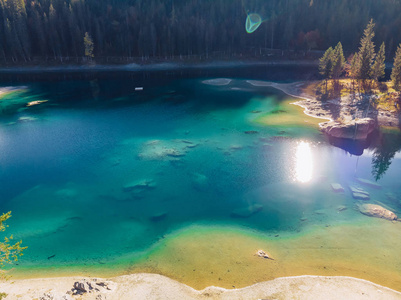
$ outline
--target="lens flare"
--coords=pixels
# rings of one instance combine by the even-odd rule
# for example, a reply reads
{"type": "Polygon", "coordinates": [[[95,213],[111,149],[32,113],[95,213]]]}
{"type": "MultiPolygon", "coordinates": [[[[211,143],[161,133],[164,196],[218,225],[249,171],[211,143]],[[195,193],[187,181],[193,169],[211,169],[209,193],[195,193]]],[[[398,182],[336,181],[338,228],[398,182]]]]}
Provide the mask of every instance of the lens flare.
{"type": "Polygon", "coordinates": [[[262,19],[260,15],[255,13],[251,13],[250,15],[249,13],[246,19],[246,31],[249,33],[251,33],[255,31],[261,25],[262,21],[262,19]]]}

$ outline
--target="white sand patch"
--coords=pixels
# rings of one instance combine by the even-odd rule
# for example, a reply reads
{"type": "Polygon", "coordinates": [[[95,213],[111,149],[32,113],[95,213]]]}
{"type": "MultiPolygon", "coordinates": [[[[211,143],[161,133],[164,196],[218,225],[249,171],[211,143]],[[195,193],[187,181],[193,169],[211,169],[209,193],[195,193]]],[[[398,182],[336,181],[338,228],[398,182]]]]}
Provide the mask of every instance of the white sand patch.
{"type": "Polygon", "coordinates": [[[215,79],[205,80],[201,82],[204,84],[216,86],[223,86],[228,85],[230,84],[232,80],[231,79],[223,78],[217,78],[215,79]]]}
{"type": "Polygon", "coordinates": [[[8,294],[7,299],[18,299],[22,300],[40,298],[47,294],[47,299],[105,299],[109,300],[142,299],[271,299],[358,299],[391,300],[401,299],[401,293],[367,281],[349,277],[301,276],[280,278],[260,283],[241,289],[225,289],[212,286],[200,291],[163,276],[155,274],[133,274],[109,279],[73,277],[12,280],[1,283],[1,291],[8,294]],[[80,295],[73,295],[74,282],[83,282],[88,286],[87,282],[93,287],[90,291],[84,292],[80,295]]]}

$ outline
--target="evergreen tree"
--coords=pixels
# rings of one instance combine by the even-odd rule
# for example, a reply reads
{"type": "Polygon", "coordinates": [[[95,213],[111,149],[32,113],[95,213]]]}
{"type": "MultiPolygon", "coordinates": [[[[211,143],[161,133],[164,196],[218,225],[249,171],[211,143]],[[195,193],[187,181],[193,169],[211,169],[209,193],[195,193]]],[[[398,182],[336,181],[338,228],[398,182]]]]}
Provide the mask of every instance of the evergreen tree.
{"type": "Polygon", "coordinates": [[[345,64],[345,60],[343,52],[343,50],[341,42],[339,42],[334,49],[333,54],[333,63],[332,76],[334,79],[338,79],[341,75],[344,69],[345,64]]]}
{"type": "Polygon", "coordinates": [[[372,76],[375,81],[377,81],[385,76],[385,46],[384,42],[383,42],[380,47],[379,51],[376,56],[375,59],[375,61],[372,68],[372,76]]]}
{"type": "Polygon", "coordinates": [[[363,80],[371,78],[372,72],[372,64],[375,54],[374,48],[374,44],[372,40],[375,34],[373,30],[375,25],[372,18],[364,31],[364,34],[361,40],[360,45],[358,57],[359,57],[359,78],[363,80]]]}
{"type": "Polygon", "coordinates": [[[391,81],[392,79],[394,89],[397,91],[401,92],[401,44],[400,44],[397,49],[395,59],[394,57],[394,62],[391,77],[391,81]]]}
{"type": "MultiPolygon", "coordinates": [[[[0,57],[12,61],[28,60],[33,56],[40,58],[51,56],[58,58],[68,55],[80,56],[84,54],[84,44],[82,40],[85,32],[90,32],[96,47],[94,54],[98,56],[145,56],[168,57],[191,54],[198,55],[225,55],[229,53],[246,56],[263,54],[259,49],[271,47],[274,39],[273,48],[283,50],[282,54],[287,55],[286,50],[313,48],[326,49],[340,40],[344,49],[355,49],[359,41],[358,32],[349,28],[359,28],[370,21],[367,16],[371,15],[376,21],[375,27],[386,44],[387,57],[395,53],[396,44],[392,41],[401,41],[401,31],[393,29],[401,27],[401,20],[396,12],[401,11],[401,0],[358,0],[314,1],[312,6],[304,5],[311,0],[247,0],[227,0],[215,1],[193,0],[189,1],[159,0],[99,0],[0,0],[0,57]],[[245,17],[244,8],[250,12],[254,11],[270,21],[263,23],[259,29],[250,35],[246,33],[244,26],[245,17]]],[[[369,24],[360,49],[361,67],[360,77],[367,79],[373,76],[371,69],[374,56],[373,33],[373,21],[369,24]]],[[[337,67],[333,67],[333,78],[337,77],[337,67]]]]}
{"type": "Polygon", "coordinates": [[[358,53],[355,53],[350,61],[348,73],[348,75],[352,80],[352,86],[353,92],[355,89],[355,80],[356,78],[357,80],[360,67],[359,66],[359,61],[358,53]]]}
{"type": "Polygon", "coordinates": [[[323,75],[323,76],[326,81],[326,92],[327,94],[328,86],[328,79],[331,78],[333,66],[333,61],[334,51],[332,47],[329,47],[325,52],[322,58],[320,58],[319,63],[319,70],[321,75],[323,75]]]}
{"type": "Polygon", "coordinates": [[[84,40],[85,54],[86,57],[91,58],[95,56],[93,54],[94,46],[93,40],[91,36],[88,32],[85,32],[84,40]]]}

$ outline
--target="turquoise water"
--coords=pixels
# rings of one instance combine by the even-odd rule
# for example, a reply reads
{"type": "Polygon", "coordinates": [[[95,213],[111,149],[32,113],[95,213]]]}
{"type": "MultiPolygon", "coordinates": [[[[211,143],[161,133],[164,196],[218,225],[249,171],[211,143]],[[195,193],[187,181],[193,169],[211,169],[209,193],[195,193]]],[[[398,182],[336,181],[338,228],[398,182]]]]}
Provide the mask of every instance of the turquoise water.
{"type": "MultiPolygon", "coordinates": [[[[358,157],[330,145],[316,128],[304,126],[263,126],[256,121],[260,115],[274,110],[289,97],[273,88],[254,87],[246,81],[250,78],[232,78],[198,77],[191,78],[171,78],[164,80],[101,79],[42,82],[24,82],[22,90],[3,99],[0,132],[0,211],[13,211],[7,232],[29,246],[18,265],[28,267],[50,267],[68,265],[107,265],[122,256],[142,257],[151,247],[174,231],[194,224],[230,226],[255,230],[268,234],[295,233],[305,231],[307,226],[350,223],[366,218],[354,210],[355,201],[348,192],[347,184],[355,184],[354,176],[373,180],[372,165],[373,146],[358,157]],[[329,185],[334,182],[341,183],[346,189],[346,194],[334,194],[329,185]],[[47,101],[27,108],[25,103],[36,100],[47,101]],[[336,208],[341,205],[348,206],[348,210],[340,214],[336,208]]],[[[372,196],[397,213],[401,214],[400,191],[401,157],[396,146],[395,156],[379,182],[382,186],[381,190],[364,187],[372,196]],[[392,200],[385,196],[392,192],[392,200]]]]}

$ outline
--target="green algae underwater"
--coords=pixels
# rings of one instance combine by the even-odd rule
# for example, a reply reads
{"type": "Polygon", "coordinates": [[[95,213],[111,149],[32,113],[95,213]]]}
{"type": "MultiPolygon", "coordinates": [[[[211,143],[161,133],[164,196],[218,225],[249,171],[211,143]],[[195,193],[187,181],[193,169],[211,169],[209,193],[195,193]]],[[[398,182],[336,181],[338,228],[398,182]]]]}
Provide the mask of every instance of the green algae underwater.
{"type": "MultiPolygon", "coordinates": [[[[121,91],[118,81],[108,80],[24,84],[24,92],[18,92],[18,103],[7,106],[7,114],[3,114],[0,136],[1,195],[0,210],[13,212],[7,232],[29,247],[17,265],[10,266],[10,274],[16,278],[72,275],[103,276],[107,277],[138,272],[160,273],[199,289],[212,285],[229,288],[240,287],[283,276],[304,275],[344,275],[366,279],[398,290],[401,282],[401,262],[397,251],[400,247],[400,223],[366,217],[355,209],[356,202],[347,189],[348,184],[356,185],[355,176],[371,179],[373,150],[367,149],[362,156],[356,157],[330,145],[318,131],[317,120],[303,114],[303,109],[291,104],[295,100],[272,88],[251,86],[245,78],[222,78],[204,77],[160,82],[137,92],[137,82],[124,82],[125,88],[121,91]],[[342,184],[346,189],[345,193],[334,194],[329,184],[334,182],[342,184]],[[35,106],[20,105],[21,98],[26,97],[26,102],[48,100],[35,106]],[[255,255],[261,248],[275,260],[264,259],[255,255]]],[[[396,213],[400,213],[400,184],[397,178],[401,169],[398,150],[388,169],[379,182],[382,188],[362,187],[371,193],[372,204],[378,202],[396,213]]]]}

